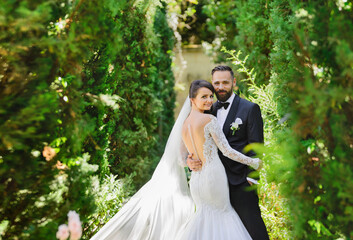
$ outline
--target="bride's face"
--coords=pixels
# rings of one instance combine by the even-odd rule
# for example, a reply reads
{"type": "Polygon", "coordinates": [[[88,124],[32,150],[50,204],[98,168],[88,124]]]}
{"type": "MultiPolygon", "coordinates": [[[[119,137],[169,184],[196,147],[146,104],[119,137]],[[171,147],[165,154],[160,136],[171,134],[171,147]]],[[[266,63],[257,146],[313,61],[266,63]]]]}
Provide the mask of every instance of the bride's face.
{"type": "Polygon", "coordinates": [[[193,107],[197,108],[197,110],[202,111],[210,110],[212,106],[213,102],[213,94],[211,90],[205,87],[201,87],[203,88],[198,89],[196,97],[191,99],[192,103],[193,103],[193,107]]]}

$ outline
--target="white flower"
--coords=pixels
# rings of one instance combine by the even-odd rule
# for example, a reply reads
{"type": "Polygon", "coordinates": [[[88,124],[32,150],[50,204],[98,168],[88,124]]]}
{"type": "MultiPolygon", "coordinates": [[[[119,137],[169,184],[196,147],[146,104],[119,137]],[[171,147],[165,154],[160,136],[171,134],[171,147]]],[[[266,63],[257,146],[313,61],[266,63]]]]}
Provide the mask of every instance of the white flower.
{"type": "Polygon", "coordinates": [[[39,157],[41,153],[39,152],[41,151],[36,150],[32,150],[31,153],[34,157],[39,157]]]}
{"type": "Polygon", "coordinates": [[[78,220],[79,221],[80,220],[79,216],[80,215],[75,212],[77,211],[69,211],[68,215],[69,223],[71,219],[72,220],[78,220]]]}
{"type": "Polygon", "coordinates": [[[241,125],[243,123],[241,119],[240,118],[236,118],[236,120],[232,123],[230,129],[234,132],[232,133],[234,136],[235,131],[239,129],[239,125],[241,125]]]}
{"type": "Polygon", "coordinates": [[[59,226],[58,231],[56,234],[56,238],[60,240],[66,240],[69,236],[69,229],[67,225],[65,224],[63,224],[59,226]]]}
{"type": "Polygon", "coordinates": [[[238,123],[234,122],[231,124],[231,129],[238,129],[238,123]]]}

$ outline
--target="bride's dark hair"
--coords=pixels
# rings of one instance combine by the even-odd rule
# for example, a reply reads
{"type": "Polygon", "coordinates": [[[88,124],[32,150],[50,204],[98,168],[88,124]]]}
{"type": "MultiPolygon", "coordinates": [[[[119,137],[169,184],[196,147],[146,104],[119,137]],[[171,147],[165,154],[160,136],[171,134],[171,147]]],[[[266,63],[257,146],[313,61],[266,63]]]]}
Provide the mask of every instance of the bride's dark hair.
{"type": "Polygon", "coordinates": [[[195,98],[199,89],[203,87],[205,87],[212,91],[213,94],[215,92],[214,88],[211,83],[210,83],[205,80],[196,80],[191,83],[189,91],[189,98],[195,98]]]}

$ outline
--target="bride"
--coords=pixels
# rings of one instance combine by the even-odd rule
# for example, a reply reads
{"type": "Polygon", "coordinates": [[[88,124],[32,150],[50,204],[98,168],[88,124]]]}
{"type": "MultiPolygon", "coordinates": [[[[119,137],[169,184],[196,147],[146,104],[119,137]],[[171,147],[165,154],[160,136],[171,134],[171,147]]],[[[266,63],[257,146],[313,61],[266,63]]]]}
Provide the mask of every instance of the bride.
{"type": "Polygon", "coordinates": [[[230,203],[227,177],[217,152],[219,147],[223,154],[232,159],[257,169],[261,167],[262,163],[261,159],[248,157],[236,151],[230,147],[215,117],[203,112],[212,108],[214,89],[212,84],[204,80],[197,80],[191,83],[189,94],[189,99],[186,100],[170,134],[164,153],[150,181],[146,183],[98,233],[91,240],[144,240],[149,239],[153,240],[186,239],[192,240],[219,239],[225,240],[230,239],[252,239],[230,203]],[[201,171],[191,173],[190,190],[187,183],[184,168],[188,153],[194,155],[204,163],[201,171]]]}

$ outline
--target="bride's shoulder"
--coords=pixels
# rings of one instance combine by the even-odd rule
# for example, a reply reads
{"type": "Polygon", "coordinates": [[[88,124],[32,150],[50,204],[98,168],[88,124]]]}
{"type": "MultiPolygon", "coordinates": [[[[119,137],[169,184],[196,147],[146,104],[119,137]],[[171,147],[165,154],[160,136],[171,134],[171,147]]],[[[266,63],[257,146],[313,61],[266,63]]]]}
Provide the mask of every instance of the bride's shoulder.
{"type": "Polygon", "coordinates": [[[218,119],[213,115],[211,114],[205,114],[205,116],[209,121],[216,120],[218,119]]]}
{"type": "Polygon", "coordinates": [[[188,125],[190,125],[195,128],[198,129],[202,129],[209,123],[214,120],[217,121],[215,117],[213,115],[209,114],[201,114],[196,117],[186,119],[183,125],[183,129],[187,129],[188,125]]]}
{"type": "Polygon", "coordinates": [[[203,122],[204,124],[205,125],[211,122],[211,121],[215,121],[216,119],[216,117],[210,114],[204,114],[203,118],[203,122]]]}

